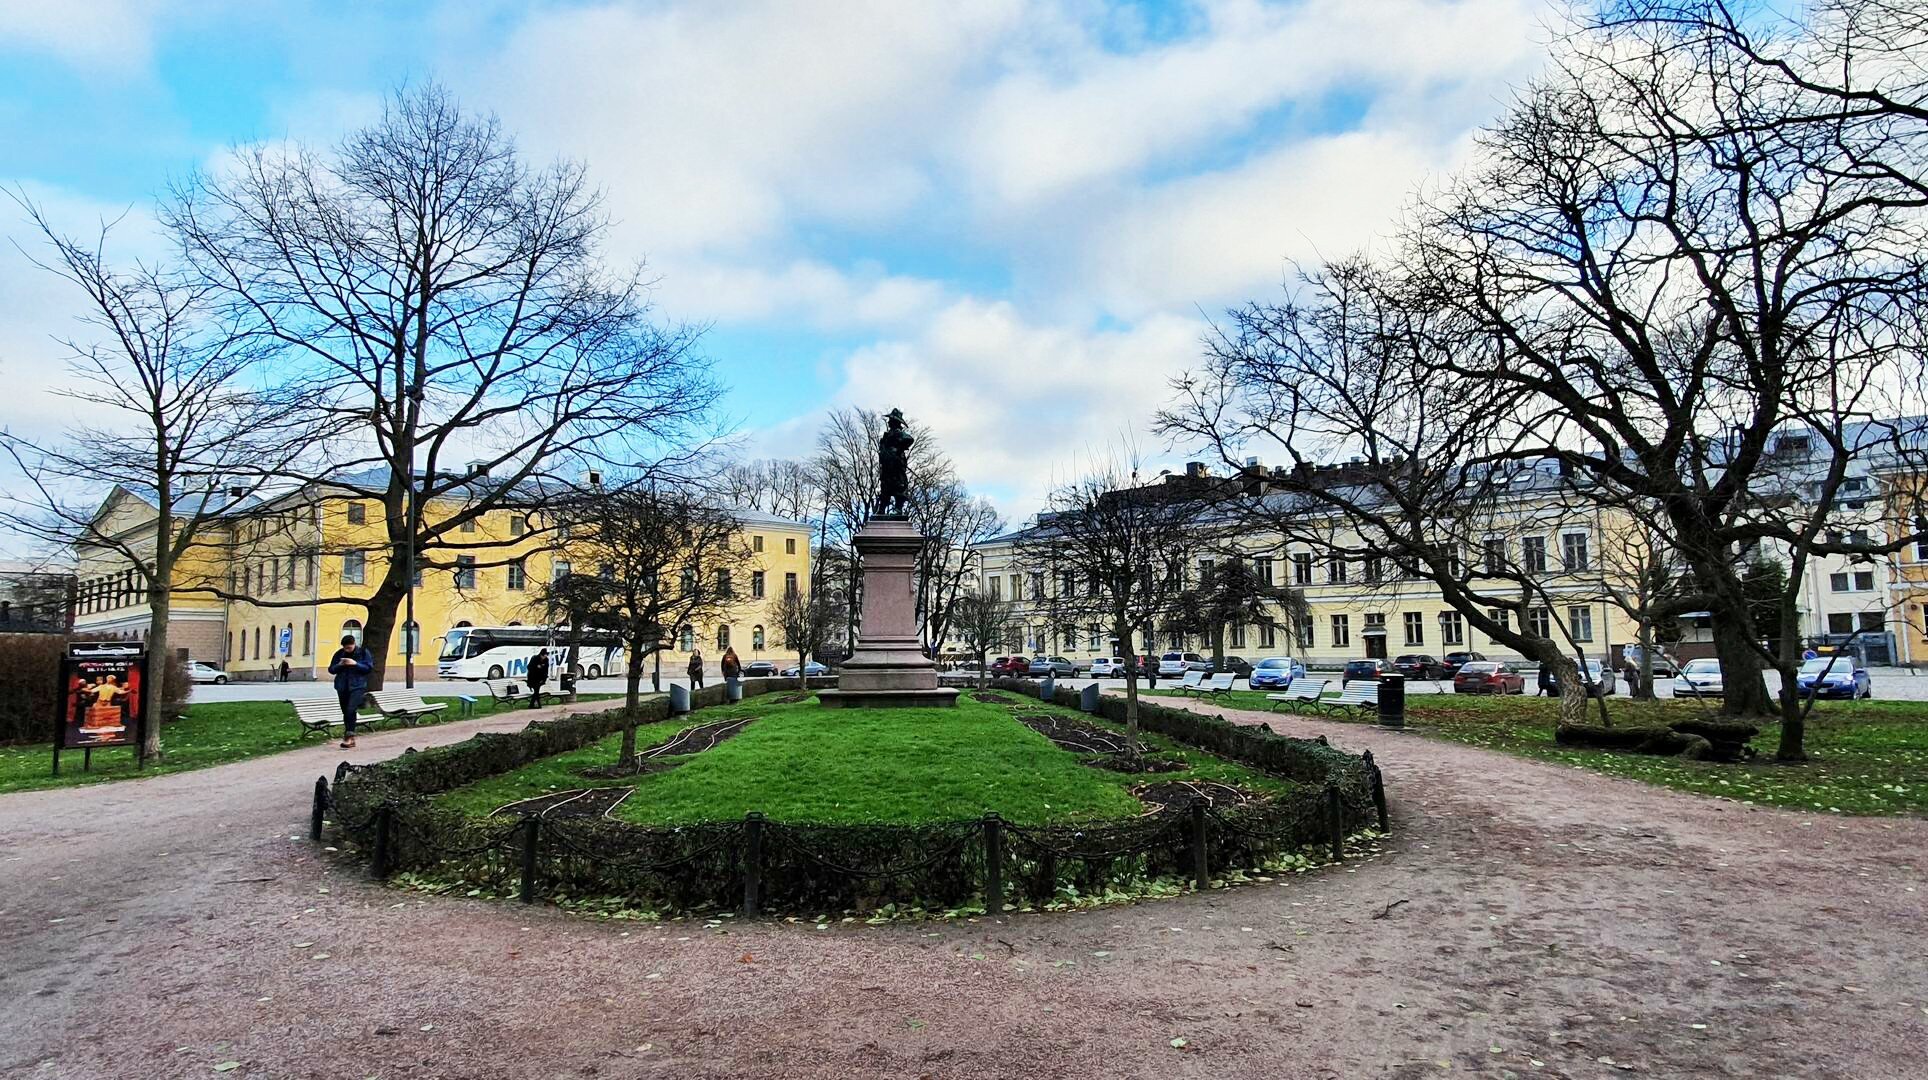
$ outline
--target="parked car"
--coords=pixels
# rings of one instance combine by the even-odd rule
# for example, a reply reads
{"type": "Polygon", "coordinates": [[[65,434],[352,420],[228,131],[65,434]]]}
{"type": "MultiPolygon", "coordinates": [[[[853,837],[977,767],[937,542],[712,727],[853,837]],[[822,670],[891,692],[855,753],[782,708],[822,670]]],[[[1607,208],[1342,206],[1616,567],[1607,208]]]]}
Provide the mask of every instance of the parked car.
{"type": "Polygon", "coordinates": [[[1476,661],[1484,661],[1488,659],[1483,654],[1476,651],[1458,651],[1448,653],[1441,659],[1447,673],[1444,677],[1451,678],[1466,663],[1476,661]]]}
{"type": "MultiPolygon", "coordinates": [[[[810,661],[805,666],[804,674],[808,677],[819,677],[829,675],[829,668],[817,661],[810,661]]],[[[780,671],[783,677],[797,677],[799,673],[797,666],[792,665],[780,671]]]]}
{"type": "Polygon", "coordinates": [[[1394,659],[1392,667],[1394,672],[1410,679],[1443,679],[1449,677],[1449,673],[1445,665],[1436,657],[1426,654],[1405,654],[1394,659]]]}
{"type": "Polygon", "coordinates": [[[1383,659],[1350,660],[1343,670],[1341,680],[1342,685],[1357,680],[1375,681],[1389,668],[1383,659]]]}
{"type": "Polygon", "coordinates": [[[1211,671],[1212,667],[1210,660],[1194,652],[1185,652],[1172,651],[1161,654],[1158,675],[1162,678],[1182,678],[1189,670],[1211,671]]]}
{"type": "Polygon", "coordinates": [[[1830,657],[1820,657],[1804,661],[1797,672],[1796,683],[1799,693],[1820,698],[1836,697],[1852,699],[1871,698],[1871,680],[1868,672],[1849,656],[1838,655],[1830,657]]]}
{"type": "Polygon", "coordinates": [[[1269,657],[1260,660],[1252,667],[1247,677],[1249,685],[1253,690],[1281,688],[1294,679],[1304,677],[1306,669],[1302,661],[1289,657],[1269,657]]]}
{"type": "MultiPolygon", "coordinates": [[[[1585,679],[1589,695],[1596,697],[1611,695],[1617,692],[1616,674],[1599,660],[1588,660],[1585,664],[1585,679]]],[[[1542,665],[1539,671],[1537,682],[1539,691],[1555,697],[1560,693],[1557,677],[1550,667],[1542,665]]]]}
{"type": "Polygon", "coordinates": [[[1675,697],[1724,697],[1724,679],[1718,660],[1707,658],[1691,660],[1686,663],[1672,681],[1671,688],[1675,697]]]}
{"type": "Polygon", "coordinates": [[[198,684],[205,683],[224,685],[229,681],[229,676],[225,671],[213,665],[200,661],[189,661],[187,665],[187,672],[191,682],[198,684]]]}
{"type": "Polygon", "coordinates": [[[1034,658],[1028,666],[1028,675],[1037,676],[1072,677],[1076,675],[1076,667],[1071,661],[1060,656],[1034,658]]]}
{"type": "Polygon", "coordinates": [[[1124,678],[1128,665],[1126,659],[1115,657],[1100,657],[1092,660],[1088,673],[1095,678],[1109,677],[1114,678],[1124,678]]]}
{"type": "Polygon", "coordinates": [[[1019,676],[1028,674],[1030,661],[1028,657],[1020,656],[999,656],[992,662],[989,672],[994,675],[1007,676],[1019,676]]]}
{"type": "Polygon", "coordinates": [[[1453,692],[1463,694],[1525,694],[1525,676],[1510,664],[1490,660],[1469,662],[1461,666],[1452,681],[1453,692]]]}
{"type": "MultiPolygon", "coordinates": [[[[1621,665],[1630,681],[1636,678],[1641,667],[1642,649],[1637,645],[1627,645],[1622,648],[1621,665]]],[[[1653,659],[1653,673],[1656,678],[1673,678],[1677,673],[1675,668],[1660,652],[1655,652],[1653,659]]]]}
{"type": "Polygon", "coordinates": [[[778,675],[778,666],[771,660],[756,660],[744,665],[742,675],[747,678],[772,677],[778,675]]]}

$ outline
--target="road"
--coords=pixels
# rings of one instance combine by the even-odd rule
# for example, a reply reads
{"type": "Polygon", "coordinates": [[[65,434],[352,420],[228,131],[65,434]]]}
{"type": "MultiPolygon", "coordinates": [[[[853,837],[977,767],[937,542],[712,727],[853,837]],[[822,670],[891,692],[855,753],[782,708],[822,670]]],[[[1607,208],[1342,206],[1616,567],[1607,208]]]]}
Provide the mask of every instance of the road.
{"type": "MultiPolygon", "coordinates": [[[[1928,820],[1848,819],[1742,806],[1371,727],[1246,713],[1234,718],[1377,753],[1386,771],[1397,831],[1378,856],[1278,881],[1084,913],[868,926],[837,921],[600,921],[542,906],[414,894],[369,883],[358,864],[318,850],[303,837],[309,787],[344,754],[320,745],[212,769],[111,784],[0,796],[0,911],[0,1076],[61,1080],[138,1076],[542,1078],[1253,1077],[1753,1077],[1897,1080],[1928,1075],[1928,962],[1920,946],[1928,820]]],[[[360,762],[522,724],[524,714],[369,735],[348,757],[360,762]]]]}

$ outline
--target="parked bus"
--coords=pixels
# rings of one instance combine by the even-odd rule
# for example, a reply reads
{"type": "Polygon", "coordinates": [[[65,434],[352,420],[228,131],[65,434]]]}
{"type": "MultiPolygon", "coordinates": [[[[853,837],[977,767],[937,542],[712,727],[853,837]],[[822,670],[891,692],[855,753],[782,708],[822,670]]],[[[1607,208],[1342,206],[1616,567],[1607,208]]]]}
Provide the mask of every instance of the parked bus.
{"type": "MultiPolygon", "coordinates": [[[[452,628],[443,636],[437,671],[439,678],[472,680],[526,677],[528,661],[539,649],[548,648],[552,672],[559,674],[565,670],[571,632],[566,628],[551,629],[537,626],[466,626],[452,628]]],[[[581,629],[576,674],[590,679],[624,674],[626,653],[617,634],[609,630],[581,629]]]]}

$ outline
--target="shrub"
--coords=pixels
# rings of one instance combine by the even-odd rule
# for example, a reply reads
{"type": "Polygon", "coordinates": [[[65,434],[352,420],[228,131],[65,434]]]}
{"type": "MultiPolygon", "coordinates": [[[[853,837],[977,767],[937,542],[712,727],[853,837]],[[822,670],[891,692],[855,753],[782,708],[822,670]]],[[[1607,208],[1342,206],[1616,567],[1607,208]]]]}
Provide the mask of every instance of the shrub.
{"type": "Polygon", "coordinates": [[[59,693],[59,666],[68,638],[57,634],[0,634],[0,743],[45,742],[51,738],[59,693]]]}

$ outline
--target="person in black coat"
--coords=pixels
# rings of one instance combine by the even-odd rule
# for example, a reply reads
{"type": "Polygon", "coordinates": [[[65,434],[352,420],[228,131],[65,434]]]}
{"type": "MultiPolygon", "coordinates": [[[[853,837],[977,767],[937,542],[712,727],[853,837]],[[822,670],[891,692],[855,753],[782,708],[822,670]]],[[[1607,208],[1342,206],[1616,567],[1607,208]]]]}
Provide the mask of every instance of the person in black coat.
{"type": "Polygon", "coordinates": [[[541,707],[542,686],[547,680],[550,670],[549,651],[545,648],[540,650],[530,658],[527,669],[526,677],[530,690],[530,708],[541,707]]]}

